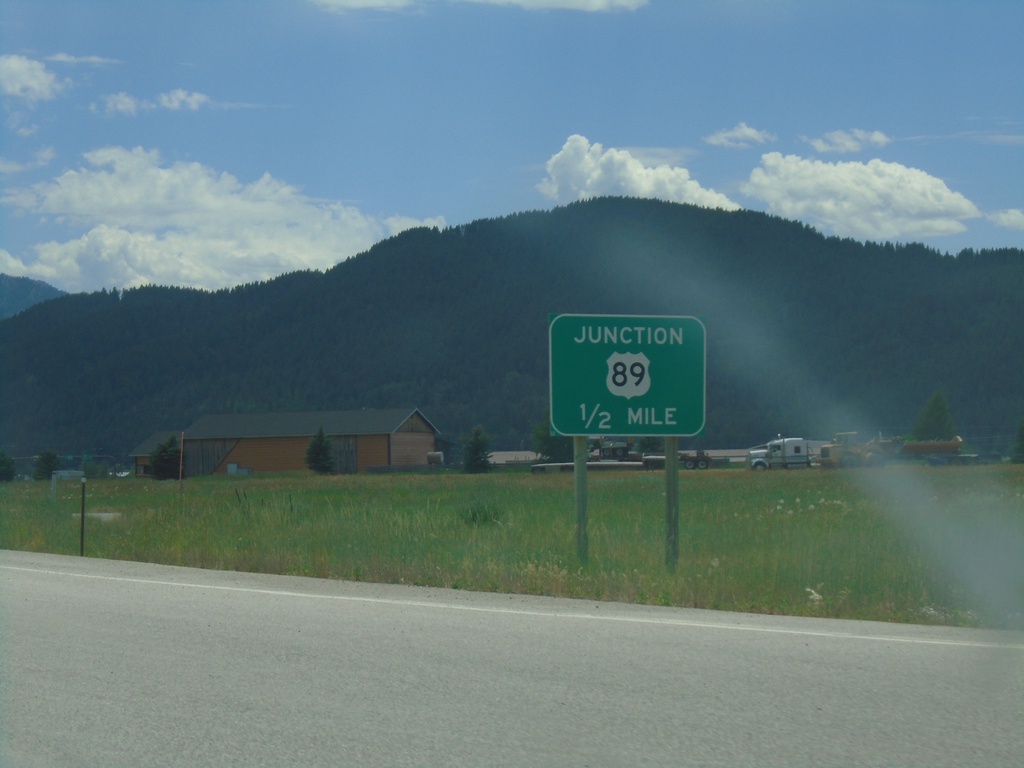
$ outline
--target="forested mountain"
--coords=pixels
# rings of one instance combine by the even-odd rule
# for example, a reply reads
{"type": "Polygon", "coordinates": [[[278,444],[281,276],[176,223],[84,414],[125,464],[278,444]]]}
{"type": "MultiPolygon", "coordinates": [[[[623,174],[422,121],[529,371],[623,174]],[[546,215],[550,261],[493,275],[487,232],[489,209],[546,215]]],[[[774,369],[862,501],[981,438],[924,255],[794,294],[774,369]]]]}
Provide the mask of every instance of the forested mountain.
{"type": "Polygon", "coordinates": [[[839,430],[908,432],[931,394],[945,392],[957,427],[967,440],[1004,436],[1007,444],[1024,416],[1024,250],[964,251],[955,258],[918,245],[869,244],[823,236],[805,225],[750,211],[727,212],[647,200],[606,198],[444,229],[406,231],[325,272],[303,272],[215,293],[160,287],[71,295],[38,305],[0,323],[0,447],[17,456],[44,450],[122,455],[155,430],[184,428],[203,413],[417,406],[445,435],[456,442],[479,423],[494,438],[493,449],[529,447],[531,426],[545,416],[549,313],[699,315],[707,327],[707,425],[705,437],[693,440],[708,447],[744,447],[785,432],[819,439],[839,430]]]}
{"type": "Polygon", "coordinates": [[[64,295],[64,292],[43,282],[23,277],[16,277],[0,274],[0,320],[14,315],[33,305],[49,299],[64,295]]]}

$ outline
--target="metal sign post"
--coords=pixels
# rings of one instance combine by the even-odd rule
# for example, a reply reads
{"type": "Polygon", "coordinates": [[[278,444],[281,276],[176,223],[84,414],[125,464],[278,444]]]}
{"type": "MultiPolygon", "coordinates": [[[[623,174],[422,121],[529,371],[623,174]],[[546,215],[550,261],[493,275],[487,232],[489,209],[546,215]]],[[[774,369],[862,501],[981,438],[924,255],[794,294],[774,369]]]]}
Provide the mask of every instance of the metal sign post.
{"type": "Polygon", "coordinates": [[[666,567],[673,572],[678,562],[679,550],[679,533],[678,438],[669,435],[665,440],[665,471],[666,475],[665,530],[666,534],[665,549],[665,559],[666,567]]]}
{"type": "Polygon", "coordinates": [[[583,436],[575,436],[573,440],[574,450],[574,487],[577,519],[575,533],[576,546],[579,559],[584,566],[588,562],[589,552],[587,495],[587,463],[588,453],[587,438],[583,436]]]}
{"type": "Polygon", "coordinates": [[[80,536],[80,556],[84,556],[85,523],[86,509],[85,501],[86,497],[86,477],[81,477],[81,513],[80,536]]]}
{"type": "Polygon", "coordinates": [[[586,563],[586,438],[590,436],[662,436],[666,437],[666,564],[673,569],[678,558],[678,437],[701,434],[705,421],[706,332],[703,323],[695,317],[553,314],[549,320],[550,426],[552,434],[573,436],[577,502],[577,547],[582,561],[586,563]]]}

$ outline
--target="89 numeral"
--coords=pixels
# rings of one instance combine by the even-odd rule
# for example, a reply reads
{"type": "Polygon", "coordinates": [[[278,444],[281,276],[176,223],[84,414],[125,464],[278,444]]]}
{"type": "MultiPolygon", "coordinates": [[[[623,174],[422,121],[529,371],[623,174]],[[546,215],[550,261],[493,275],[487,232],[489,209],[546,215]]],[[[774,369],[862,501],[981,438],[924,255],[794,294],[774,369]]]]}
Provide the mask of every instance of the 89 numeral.
{"type": "Polygon", "coordinates": [[[634,362],[628,366],[622,361],[614,363],[612,367],[611,376],[611,382],[616,387],[625,387],[629,382],[631,376],[633,380],[633,386],[638,387],[642,382],[646,375],[646,366],[640,362],[634,362]]]}

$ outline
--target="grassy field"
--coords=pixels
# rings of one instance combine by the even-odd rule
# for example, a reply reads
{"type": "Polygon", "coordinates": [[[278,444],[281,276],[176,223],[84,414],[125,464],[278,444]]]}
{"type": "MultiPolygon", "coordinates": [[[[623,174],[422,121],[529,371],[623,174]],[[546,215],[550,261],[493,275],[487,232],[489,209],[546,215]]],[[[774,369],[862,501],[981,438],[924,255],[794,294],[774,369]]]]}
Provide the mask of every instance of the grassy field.
{"type": "MultiPolygon", "coordinates": [[[[672,573],[664,565],[664,474],[657,472],[602,472],[588,477],[590,558],[585,566],[578,562],[574,541],[575,512],[572,474],[537,475],[515,472],[469,475],[449,473],[319,477],[306,475],[200,478],[178,483],[130,479],[92,480],[86,484],[86,556],[210,568],[742,611],[971,626],[1016,627],[1024,626],[1024,467],[1001,465],[969,468],[894,467],[851,471],[815,470],[755,473],[733,469],[680,474],[680,560],[672,573]]],[[[0,483],[0,548],[78,555],[82,485],[76,481],[61,481],[54,501],[48,482],[0,483]]]]}

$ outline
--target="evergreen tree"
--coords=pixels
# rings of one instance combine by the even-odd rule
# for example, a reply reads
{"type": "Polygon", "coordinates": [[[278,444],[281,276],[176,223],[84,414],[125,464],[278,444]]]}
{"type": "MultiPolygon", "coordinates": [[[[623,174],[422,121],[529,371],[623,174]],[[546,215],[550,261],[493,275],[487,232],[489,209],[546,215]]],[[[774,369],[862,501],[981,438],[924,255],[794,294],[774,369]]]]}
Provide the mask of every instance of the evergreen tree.
{"type": "Polygon", "coordinates": [[[36,457],[33,473],[33,479],[40,480],[49,480],[53,472],[60,468],[60,460],[56,453],[52,451],[44,451],[36,457]]]}
{"type": "Polygon", "coordinates": [[[1022,420],[1018,428],[1015,446],[1012,456],[1013,463],[1024,463],[1024,420],[1022,420]]]}
{"type": "Polygon", "coordinates": [[[548,462],[572,462],[574,456],[573,441],[571,437],[551,434],[550,417],[549,412],[543,421],[537,422],[533,429],[533,449],[539,456],[541,461],[548,462]]]}
{"type": "Polygon", "coordinates": [[[912,437],[916,440],[951,440],[957,435],[945,395],[941,392],[936,392],[930,399],[921,413],[912,433],[912,437]]]}
{"type": "Polygon", "coordinates": [[[150,464],[153,477],[158,480],[177,479],[182,466],[182,457],[177,436],[173,435],[157,446],[150,455],[150,464]]]}
{"type": "Polygon", "coordinates": [[[491,438],[479,425],[474,427],[464,446],[464,468],[467,473],[486,473],[492,469],[490,447],[491,438]]]}
{"type": "Polygon", "coordinates": [[[305,460],[307,467],[318,474],[333,474],[334,466],[331,442],[326,438],[322,425],[310,441],[306,449],[305,460]]]}
{"type": "Polygon", "coordinates": [[[15,467],[13,459],[2,450],[0,450],[0,482],[12,481],[15,476],[15,467]]]}

